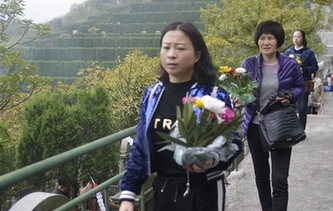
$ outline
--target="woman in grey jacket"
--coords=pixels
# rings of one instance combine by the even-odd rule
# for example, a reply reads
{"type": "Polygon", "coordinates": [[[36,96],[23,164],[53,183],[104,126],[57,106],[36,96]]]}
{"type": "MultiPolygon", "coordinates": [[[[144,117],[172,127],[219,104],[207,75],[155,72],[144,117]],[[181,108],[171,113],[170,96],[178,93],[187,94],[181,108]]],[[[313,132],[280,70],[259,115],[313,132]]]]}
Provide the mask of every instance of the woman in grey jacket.
{"type": "Polygon", "coordinates": [[[160,42],[161,51],[160,52],[161,62],[159,82],[146,90],[140,108],[140,119],[136,131],[136,136],[132,146],[129,159],[124,177],[121,182],[120,211],[133,211],[133,203],[135,198],[140,192],[142,185],[153,171],[158,173],[153,185],[154,191],[154,211],[168,211],[172,210],[193,211],[223,211],[225,194],[224,179],[223,173],[242,149],[240,141],[234,141],[237,145],[237,152],[226,162],[219,161],[219,158],[206,160],[206,168],[200,168],[194,164],[188,169],[177,164],[173,158],[173,152],[168,150],[158,151],[165,146],[171,144],[157,135],[157,131],[169,133],[173,124],[176,120],[176,106],[183,107],[182,98],[188,94],[194,97],[201,97],[205,95],[211,95],[223,101],[231,108],[230,96],[225,91],[219,90],[213,95],[217,69],[212,64],[207,48],[199,31],[192,23],[174,22],[167,26],[163,31],[160,42]],[[191,188],[188,194],[184,194],[187,189],[187,181],[189,177],[191,188]]]}
{"type": "MultiPolygon", "coordinates": [[[[250,72],[251,80],[259,82],[260,88],[260,94],[259,98],[260,108],[263,108],[271,95],[282,89],[290,90],[292,95],[287,98],[277,97],[276,100],[280,101],[282,105],[287,105],[290,103],[295,103],[304,95],[304,85],[302,75],[300,71],[297,62],[293,59],[282,55],[278,52],[278,48],[283,44],[285,35],[284,30],[280,24],[274,21],[264,21],[257,26],[254,37],[255,42],[261,53],[256,57],[250,57],[244,60],[241,66],[250,72]],[[256,78],[255,61],[257,60],[257,76],[256,78]]],[[[276,149],[269,152],[264,152],[259,136],[259,125],[258,116],[256,113],[257,105],[256,100],[243,108],[243,122],[241,126],[243,134],[247,138],[252,157],[257,187],[260,201],[263,211],[283,211],[287,210],[288,198],[288,176],[292,148],[276,149]],[[270,174],[269,154],[271,158],[272,172],[270,174]],[[271,186],[270,177],[272,180],[272,185],[273,191],[271,191],[271,186]]],[[[257,90],[254,90],[254,95],[257,96],[257,90]]]]}

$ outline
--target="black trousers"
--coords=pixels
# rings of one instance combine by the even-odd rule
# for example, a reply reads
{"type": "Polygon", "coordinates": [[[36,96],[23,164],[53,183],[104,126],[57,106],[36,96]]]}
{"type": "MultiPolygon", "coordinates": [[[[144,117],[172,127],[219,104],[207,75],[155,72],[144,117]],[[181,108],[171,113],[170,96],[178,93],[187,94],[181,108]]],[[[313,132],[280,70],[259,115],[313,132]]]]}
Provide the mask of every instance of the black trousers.
{"type": "Polygon", "coordinates": [[[249,127],[248,134],[248,142],[251,154],[254,167],[256,185],[258,190],[259,197],[262,208],[263,211],[286,211],[288,204],[288,180],[290,163],[292,148],[278,149],[272,150],[271,153],[263,151],[262,145],[259,138],[259,125],[251,123],[249,127]],[[269,156],[271,156],[271,169],[270,167],[269,156]],[[272,170],[270,175],[270,169],[272,170]]]}
{"type": "Polygon", "coordinates": [[[314,114],[317,115],[318,114],[318,110],[317,112],[318,108],[309,106],[308,108],[308,112],[306,113],[310,114],[314,114]]]}
{"type": "Polygon", "coordinates": [[[195,185],[191,184],[191,187],[188,195],[184,196],[183,195],[186,190],[186,178],[167,178],[156,176],[153,187],[155,192],[154,195],[153,211],[224,211],[225,201],[225,188],[224,179],[209,182],[203,185],[195,185]]]}

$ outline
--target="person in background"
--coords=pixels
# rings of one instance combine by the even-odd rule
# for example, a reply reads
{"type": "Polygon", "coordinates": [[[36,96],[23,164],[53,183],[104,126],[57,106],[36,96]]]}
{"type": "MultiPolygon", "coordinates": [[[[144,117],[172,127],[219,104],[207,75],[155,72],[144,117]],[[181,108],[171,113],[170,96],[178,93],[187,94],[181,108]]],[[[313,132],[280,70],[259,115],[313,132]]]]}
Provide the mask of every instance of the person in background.
{"type": "Polygon", "coordinates": [[[312,75],[312,79],[314,82],[314,91],[310,93],[309,97],[308,106],[308,114],[318,114],[318,110],[320,107],[322,102],[323,96],[323,84],[321,79],[317,77],[316,78],[316,73],[313,73],[312,75]]]}
{"type": "MultiPolygon", "coordinates": [[[[244,60],[241,66],[249,72],[251,80],[259,82],[260,90],[260,96],[257,96],[258,90],[254,88],[254,96],[258,97],[260,110],[265,106],[270,96],[282,89],[290,90],[290,95],[288,98],[280,97],[276,97],[276,100],[281,102],[282,105],[294,104],[304,95],[305,89],[302,74],[295,59],[281,55],[277,48],[283,45],[285,37],[285,33],[283,28],[280,23],[273,21],[263,21],[257,26],[254,36],[255,43],[261,53],[256,57],[250,57],[244,60]],[[257,61],[257,69],[255,64],[257,61]]],[[[257,108],[257,99],[248,105],[242,105],[236,104],[235,107],[243,107],[243,120],[241,127],[243,134],[247,139],[254,167],[255,179],[261,205],[263,211],[286,211],[288,204],[288,182],[289,170],[292,148],[287,148],[275,149],[269,152],[263,150],[262,144],[260,140],[259,129],[259,116],[256,112],[257,108]]]]}
{"type": "MultiPolygon", "coordinates": [[[[96,195],[92,195],[86,202],[86,211],[100,211],[101,209],[99,206],[98,201],[96,195]]],[[[103,197],[103,202],[104,206],[108,206],[106,205],[109,204],[109,210],[117,210],[119,209],[119,205],[115,204],[110,197],[108,203],[105,203],[104,198],[104,192],[101,192],[101,193],[103,197]]],[[[96,183],[94,186],[93,182],[89,181],[86,186],[80,189],[80,195],[84,194],[92,189],[98,185],[96,183]]],[[[78,206],[78,211],[82,210],[81,205],[80,203],[78,206]]]]}
{"type": "MultiPolygon", "coordinates": [[[[99,210],[99,207],[97,202],[96,195],[91,196],[88,200],[87,198],[86,205],[86,210],[89,211],[95,211],[99,210]]],[[[94,188],[94,187],[93,183],[89,181],[86,186],[80,189],[80,195],[81,195],[87,192],[93,188],[94,188]]],[[[82,209],[77,209],[80,210],[82,209]]],[[[81,204],[80,205],[81,207],[81,204]]]]}
{"type": "Polygon", "coordinates": [[[60,177],[58,180],[58,185],[53,189],[52,193],[59,194],[64,196],[68,198],[70,198],[70,184],[68,180],[67,181],[66,177],[60,177]]]}
{"type": "MultiPolygon", "coordinates": [[[[225,190],[223,173],[242,150],[241,141],[237,142],[238,150],[227,162],[220,162],[219,158],[212,160],[207,160],[204,168],[200,168],[194,164],[187,169],[177,164],[173,157],[173,151],[168,150],[158,151],[171,143],[157,135],[156,131],[169,133],[172,125],[176,122],[176,106],[183,108],[182,98],[188,94],[194,97],[199,97],[212,94],[217,76],[217,68],[213,65],[204,40],[198,29],[192,23],[176,21],[168,25],[162,33],[160,41],[160,55],[161,61],[159,82],[146,90],[142,100],[139,115],[140,119],[136,131],[136,136],[131,148],[129,160],[126,167],[126,172],[121,182],[120,211],[133,211],[135,197],[140,193],[142,185],[153,172],[158,172],[153,185],[154,190],[153,211],[168,211],[172,210],[191,211],[224,211],[225,190]],[[188,173],[191,188],[188,194],[184,194],[187,189],[187,183],[188,173]]],[[[218,100],[223,100],[231,110],[231,102],[228,93],[218,88],[215,96],[218,100]]]]}
{"type": "MultiPolygon", "coordinates": [[[[284,55],[287,56],[300,60],[300,70],[303,76],[303,80],[306,81],[311,80],[311,74],[316,72],[318,69],[318,63],[315,56],[314,52],[309,48],[307,46],[307,42],[304,31],[300,29],[298,29],[294,31],[293,36],[293,43],[294,45],[287,49],[284,55]]],[[[307,116],[308,101],[310,93],[305,93],[305,95],[297,102],[298,108],[299,118],[304,129],[306,128],[307,116]]]]}

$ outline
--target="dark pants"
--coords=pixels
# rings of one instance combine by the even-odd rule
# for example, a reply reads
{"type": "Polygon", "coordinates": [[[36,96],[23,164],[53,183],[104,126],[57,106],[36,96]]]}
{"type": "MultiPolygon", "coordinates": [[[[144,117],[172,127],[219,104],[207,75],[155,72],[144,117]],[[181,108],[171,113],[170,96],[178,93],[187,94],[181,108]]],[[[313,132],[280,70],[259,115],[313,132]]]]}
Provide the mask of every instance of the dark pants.
{"type": "Polygon", "coordinates": [[[305,93],[303,97],[297,102],[299,117],[299,119],[302,125],[304,130],[305,130],[307,121],[307,115],[308,103],[309,93],[305,93]]]}
{"type": "Polygon", "coordinates": [[[318,113],[317,109],[319,109],[317,107],[313,107],[309,106],[308,109],[308,114],[312,114],[317,115],[318,113]]]}
{"type": "Polygon", "coordinates": [[[153,187],[155,192],[154,195],[154,200],[153,211],[219,211],[224,211],[225,193],[225,188],[224,179],[213,181],[203,185],[198,185],[193,187],[193,183],[190,189],[189,194],[184,197],[183,195],[186,190],[186,179],[163,178],[158,176],[155,179],[153,187]]]}
{"type": "Polygon", "coordinates": [[[247,137],[250,150],[254,167],[255,176],[256,184],[258,191],[260,201],[263,211],[286,211],[288,203],[288,182],[289,170],[291,155],[291,148],[279,149],[272,150],[271,152],[264,152],[259,137],[259,126],[255,124],[250,124],[247,137]],[[271,157],[272,174],[271,172],[272,183],[272,187],[273,191],[271,191],[270,172],[269,153],[271,157]]]}

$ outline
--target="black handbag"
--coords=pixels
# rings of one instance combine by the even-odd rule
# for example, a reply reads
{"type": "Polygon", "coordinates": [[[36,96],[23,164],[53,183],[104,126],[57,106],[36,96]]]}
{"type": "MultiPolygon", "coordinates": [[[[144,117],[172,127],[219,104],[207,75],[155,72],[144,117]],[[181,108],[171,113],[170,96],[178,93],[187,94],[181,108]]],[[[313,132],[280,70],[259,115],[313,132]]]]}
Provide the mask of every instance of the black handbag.
{"type": "Polygon", "coordinates": [[[281,105],[280,101],[275,101],[268,105],[260,112],[259,117],[259,130],[260,138],[264,151],[268,151],[272,150],[276,148],[288,148],[292,147],[307,137],[302,126],[295,112],[296,106],[292,104],[285,106],[281,105]]]}
{"type": "MultiPolygon", "coordinates": [[[[306,135],[302,125],[299,120],[296,113],[296,107],[294,104],[290,104],[287,106],[283,106],[280,101],[275,100],[276,96],[280,96],[291,99],[292,95],[290,91],[286,90],[281,90],[273,95],[272,95],[267,104],[261,111],[259,111],[260,107],[259,103],[260,91],[260,87],[258,87],[257,94],[257,110],[259,117],[259,132],[260,140],[262,144],[264,151],[268,151],[272,150],[276,148],[288,148],[292,147],[300,142],[306,138],[306,135]]],[[[257,60],[256,61],[255,70],[257,76],[257,60]]]]}

